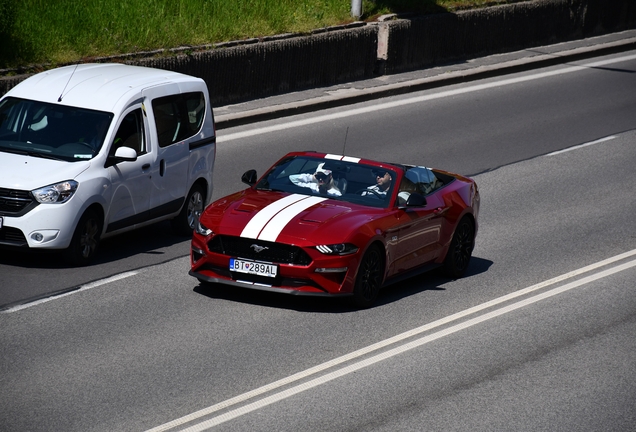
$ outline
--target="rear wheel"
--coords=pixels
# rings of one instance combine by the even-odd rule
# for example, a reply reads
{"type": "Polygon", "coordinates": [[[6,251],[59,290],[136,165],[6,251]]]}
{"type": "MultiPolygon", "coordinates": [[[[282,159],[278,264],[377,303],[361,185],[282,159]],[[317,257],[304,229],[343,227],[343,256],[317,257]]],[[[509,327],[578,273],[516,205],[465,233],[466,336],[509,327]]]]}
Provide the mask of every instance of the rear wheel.
{"type": "Polygon", "coordinates": [[[474,246],[474,226],[469,217],[463,217],[460,221],[456,229],[444,262],[444,272],[450,277],[456,279],[462,277],[465,273],[468,267],[474,246]]]}
{"type": "Polygon", "coordinates": [[[198,185],[194,185],[188,194],[183,207],[179,215],[171,221],[174,231],[178,234],[186,236],[192,235],[197,218],[203,211],[204,203],[204,195],[203,188],[198,185]]]}
{"type": "Polygon", "coordinates": [[[367,308],[371,307],[377,298],[381,287],[384,269],[384,259],[383,254],[380,248],[376,246],[371,246],[364,255],[360,263],[353,292],[353,305],[359,308],[367,308]]]}
{"type": "Polygon", "coordinates": [[[99,245],[102,228],[102,221],[98,213],[93,210],[87,210],[81,218],[77,226],[70,244],[66,250],[64,255],[67,262],[72,265],[79,266],[87,265],[94,259],[99,245]]]}

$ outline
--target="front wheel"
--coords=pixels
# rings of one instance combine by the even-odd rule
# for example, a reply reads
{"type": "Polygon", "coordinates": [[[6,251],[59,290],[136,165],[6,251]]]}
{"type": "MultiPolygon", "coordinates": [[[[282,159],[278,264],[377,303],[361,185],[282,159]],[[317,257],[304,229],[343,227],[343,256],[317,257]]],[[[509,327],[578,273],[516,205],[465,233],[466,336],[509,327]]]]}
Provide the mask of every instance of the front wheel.
{"type": "Polygon", "coordinates": [[[198,217],[203,212],[204,204],[204,195],[203,188],[198,185],[194,185],[188,194],[183,207],[179,215],[172,220],[172,225],[175,232],[180,235],[188,236],[192,235],[198,217]]]}
{"type": "Polygon", "coordinates": [[[353,292],[353,305],[362,309],[371,307],[377,298],[380,290],[383,276],[384,266],[384,258],[381,249],[376,246],[371,246],[366,252],[361,260],[357,275],[353,292]]]}
{"type": "Polygon", "coordinates": [[[89,264],[95,256],[99,245],[102,227],[102,221],[98,213],[92,210],[87,210],[81,218],[77,226],[69,246],[64,253],[65,258],[68,263],[75,266],[83,266],[89,264]]]}
{"type": "Polygon", "coordinates": [[[474,246],[474,226],[469,217],[462,218],[457,226],[444,262],[444,270],[447,275],[454,279],[461,278],[467,270],[474,246]]]}

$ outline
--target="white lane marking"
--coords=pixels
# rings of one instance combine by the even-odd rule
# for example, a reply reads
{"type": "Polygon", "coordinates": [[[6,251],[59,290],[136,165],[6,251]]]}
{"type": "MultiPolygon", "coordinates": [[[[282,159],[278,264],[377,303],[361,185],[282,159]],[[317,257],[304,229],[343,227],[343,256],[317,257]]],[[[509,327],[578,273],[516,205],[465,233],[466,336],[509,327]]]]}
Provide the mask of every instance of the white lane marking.
{"type": "Polygon", "coordinates": [[[636,59],[636,54],[589,63],[578,66],[573,66],[557,70],[539,73],[526,76],[506,79],[493,82],[475,85],[457,89],[400,100],[354,109],[341,111],[341,112],[318,116],[301,120],[286,122],[282,124],[233,133],[226,135],[220,134],[216,139],[217,143],[225,142],[288,129],[329,121],[372,112],[395,108],[401,106],[454,96],[497,87],[501,87],[544,78],[576,72],[583,70],[636,59]]]}
{"type": "Polygon", "coordinates": [[[74,294],[93,288],[133,276],[139,273],[139,271],[130,271],[90,283],[81,286],[77,289],[60,294],[38,300],[10,308],[3,311],[0,313],[12,313],[54,300],[74,294]]]}
{"type": "Polygon", "coordinates": [[[568,148],[550,153],[545,156],[552,156],[571,151],[575,150],[600,143],[612,140],[616,138],[616,136],[609,136],[604,138],[603,138],[590,142],[578,145],[568,148]]]}
{"type": "Polygon", "coordinates": [[[244,228],[240,236],[243,237],[256,239],[268,222],[278,213],[285,208],[299,201],[306,199],[309,196],[297,194],[292,194],[278,200],[268,205],[262,209],[255,215],[251,219],[244,228]]]}
{"type": "Polygon", "coordinates": [[[258,237],[258,239],[275,242],[278,236],[288,223],[299,214],[303,211],[327,199],[322,197],[308,197],[307,199],[301,200],[293,204],[276,214],[265,226],[258,237]]]}
{"type": "Polygon", "coordinates": [[[249,400],[258,396],[319,373],[338,365],[355,359],[409,338],[473,314],[555,284],[578,276],[636,255],[636,249],[629,251],[573,271],[539,283],[526,288],[495,299],[403,333],[342,356],[274,382],[237,396],[151,429],[146,432],[163,432],[196,420],[232,406],[249,400]]]}
{"type": "Polygon", "coordinates": [[[184,429],[180,432],[198,432],[203,431],[266,406],[288,398],[292,396],[369,366],[457,332],[516,310],[533,304],[545,299],[636,266],[636,259],[576,281],[506,306],[432,334],[420,338],[382,353],[360,361],[322,376],[272,395],[257,401],[184,429]]]}

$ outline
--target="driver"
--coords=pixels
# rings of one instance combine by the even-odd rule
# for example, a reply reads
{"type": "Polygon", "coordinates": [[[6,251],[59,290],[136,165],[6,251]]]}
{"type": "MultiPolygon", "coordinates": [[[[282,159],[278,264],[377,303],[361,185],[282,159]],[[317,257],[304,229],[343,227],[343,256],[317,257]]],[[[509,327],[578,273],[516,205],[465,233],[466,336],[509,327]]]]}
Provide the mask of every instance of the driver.
{"type": "Polygon", "coordinates": [[[325,163],[318,164],[318,166],[314,174],[309,174],[305,173],[301,174],[293,174],[289,176],[290,181],[297,186],[310,188],[312,191],[333,196],[341,196],[342,193],[335,184],[332,175],[332,171],[324,168],[325,163]]]}
{"type": "Polygon", "coordinates": [[[376,184],[368,187],[365,191],[362,192],[362,196],[377,196],[386,197],[388,191],[391,185],[392,181],[392,177],[389,171],[381,169],[377,169],[373,171],[376,178],[376,184]]]}

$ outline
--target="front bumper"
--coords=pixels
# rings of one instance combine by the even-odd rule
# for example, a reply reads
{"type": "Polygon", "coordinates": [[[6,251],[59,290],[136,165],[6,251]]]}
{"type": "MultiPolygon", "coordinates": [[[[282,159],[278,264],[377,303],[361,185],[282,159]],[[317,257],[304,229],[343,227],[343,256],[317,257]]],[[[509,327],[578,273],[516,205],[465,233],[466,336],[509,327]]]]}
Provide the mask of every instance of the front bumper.
{"type": "Polygon", "coordinates": [[[307,265],[278,263],[278,273],[276,277],[267,277],[234,272],[229,269],[230,258],[243,258],[239,256],[233,257],[209,251],[205,239],[195,234],[193,238],[190,256],[191,260],[191,270],[189,274],[203,282],[217,283],[254,289],[298,295],[323,296],[346,295],[352,294],[360,252],[344,256],[325,255],[310,247],[302,249],[311,257],[311,262],[307,265]]]}

